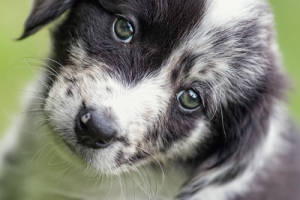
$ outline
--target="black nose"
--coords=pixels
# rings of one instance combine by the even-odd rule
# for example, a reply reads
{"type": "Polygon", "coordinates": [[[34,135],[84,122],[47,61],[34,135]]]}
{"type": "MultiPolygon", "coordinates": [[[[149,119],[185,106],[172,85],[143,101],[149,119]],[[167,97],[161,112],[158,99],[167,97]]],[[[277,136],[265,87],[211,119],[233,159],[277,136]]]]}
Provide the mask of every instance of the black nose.
{"type": "Polygon", "coordinates": [[[78,138],[78,143],[82,144],[82,145],[96,149],[107,147],[112,141],[116,135],[116,131],[113,125],[113,120],[111,117],[107,116],[102,112],[100,112],[95,109],[87,108],[85,108],[81,110],[77,116],[76,120],[75,131],[78,138]]]}

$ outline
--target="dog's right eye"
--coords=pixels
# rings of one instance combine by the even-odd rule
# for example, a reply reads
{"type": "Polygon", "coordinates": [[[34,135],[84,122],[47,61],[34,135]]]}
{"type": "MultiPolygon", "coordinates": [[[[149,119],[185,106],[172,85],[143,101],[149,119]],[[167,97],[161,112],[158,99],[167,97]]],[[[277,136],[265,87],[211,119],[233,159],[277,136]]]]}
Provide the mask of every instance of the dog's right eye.
{"type": "Polygon", "coordinates": [[[134,28],[132,24],[123,18],[117,18],[114,24],[114,33],[117,38],[118,39],[122,42],[125,43],[129,43],[132,39],[134,32],[134,28]]]}

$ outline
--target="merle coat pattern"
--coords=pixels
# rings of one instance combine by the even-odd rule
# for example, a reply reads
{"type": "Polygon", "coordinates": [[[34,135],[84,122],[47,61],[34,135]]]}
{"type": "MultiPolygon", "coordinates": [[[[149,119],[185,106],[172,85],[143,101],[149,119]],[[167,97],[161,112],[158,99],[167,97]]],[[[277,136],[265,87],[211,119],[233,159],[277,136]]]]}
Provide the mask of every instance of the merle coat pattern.
{"type": "Polygon", "coordinates": [[[68,200],[144,199],[215,200],[300,200],[299,142],[297,134],[285,111],[286,78],[282,68],[276,42],[271,11],[266,1],[262,0],[115,0],[35,0],[31,14],[26,22],[24,34],[19,39],[28,37],[50,22],[60,17],[59,23],[52,30],[52,52],[37,82],[31,86],[34,96],[28,99],[27,113],[16,121],[6,135],[1,146],[0,173],[0,199],[27,200],[45,199],[68,200]],[[122,20],[132,29],[132,37],[127,41],[121,39],[116,32],[116,24],[122,20]],[[197,106],[192,109],[183,105],[181,95],[188,92],[197,100],[197,106]]]}

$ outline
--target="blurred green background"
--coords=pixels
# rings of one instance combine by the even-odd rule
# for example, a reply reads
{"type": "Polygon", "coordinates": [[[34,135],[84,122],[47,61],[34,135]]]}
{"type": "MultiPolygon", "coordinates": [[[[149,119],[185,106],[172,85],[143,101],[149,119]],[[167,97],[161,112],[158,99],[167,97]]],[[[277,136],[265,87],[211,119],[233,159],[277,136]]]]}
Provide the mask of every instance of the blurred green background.
{"type": "MultiPolygon", "coordinates": [[[[21,97],[26,95],[25,88],[30,81],[36,74],[37,67],[27,64],[26,61],[33,57],[36,58],[46,58],[49,50],[49,39],[47,29],[44,29],[26,40],[18,42],[14,41],[22,32],[24,21],[30,9],[31,4],[31,0],[1,0],[0,7],[0,135],[8,127],[11,120],[21,113],[21,105],[22,107],[21,97]]],[[[293,86],[289,96],[291,112],[296,121],[300,121],[300,88],[300,0],[269,0],[272,6],[275,14],[276,26],[278,33],[278,39],[287,71],[290,75],[293,86]]]]}

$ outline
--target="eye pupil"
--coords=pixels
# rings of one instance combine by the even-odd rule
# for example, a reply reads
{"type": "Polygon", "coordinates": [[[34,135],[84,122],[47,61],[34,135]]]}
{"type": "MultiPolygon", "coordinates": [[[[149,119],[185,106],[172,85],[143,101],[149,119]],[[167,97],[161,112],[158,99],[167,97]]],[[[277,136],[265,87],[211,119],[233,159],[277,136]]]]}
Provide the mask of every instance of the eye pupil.
{"type": "Polygon", "coordinates": [[[196,92],[192,89],[187,89],[189,90],[184,90],[177,94],[177,97],[178,101],[180,104],[184,109],[193,110],[199,107],[201,102],[200,98],[196,92]]]}
{"type": "Polygon", "coordinates": [[[134,29],[131,23],[122,18],[120,18],[116,20],[114,27],[114,32],[117,38],[123,42],[125,43],[129,43],[130,42],[132,38],[134,33],[134,29]]]}

